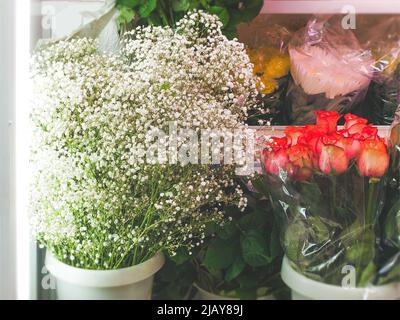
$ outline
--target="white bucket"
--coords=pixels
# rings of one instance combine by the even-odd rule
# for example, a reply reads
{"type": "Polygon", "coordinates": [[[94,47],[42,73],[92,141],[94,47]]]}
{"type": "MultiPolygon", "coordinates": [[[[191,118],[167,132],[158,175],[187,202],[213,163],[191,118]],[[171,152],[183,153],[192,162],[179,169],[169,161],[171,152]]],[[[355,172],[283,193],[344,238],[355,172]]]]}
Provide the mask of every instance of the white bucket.
{"type": "Polygon", "coordinates": [[[389,300],[400,299],[400,283],[380,286],[375,287],[373,286],[365,288],[350,288],[331,285],[320,282],[310,279],[299,273],[293,269],[288,258],[284,257],[282,265],[281,275],[282,279],[291,290],[293,300],[389,300]]]}
{"type": "MultiPolygon", "coordinates": [[[[209,292],[203,289],[195,283],[194,286],[198,291],[198,295],[197,296],[198,300],[205,300],[203,301],[212,300],[229,300],[234,301],[241,300],[238,298],[230,297],[214,294],[216,293],[209,292]]],[[[257,298],[257,300],[276,300],[272,295],[268,295],[266,296],[262,296],[257,298]]]]}
{"type": "Polygon", "coordinates": [[[47,269],[56,280],[57,295],[58,299],[65,300],[128,300],[132,299],[143,300],[151,299],[154,276],[155,273],[160,270],[165,261],[163,254],[159,253],[150,259],[140,264],[131,267],[112,270],[92,270],[76,268],[61,262],[48,251],[46,253],[45,265],[47,269]]]}

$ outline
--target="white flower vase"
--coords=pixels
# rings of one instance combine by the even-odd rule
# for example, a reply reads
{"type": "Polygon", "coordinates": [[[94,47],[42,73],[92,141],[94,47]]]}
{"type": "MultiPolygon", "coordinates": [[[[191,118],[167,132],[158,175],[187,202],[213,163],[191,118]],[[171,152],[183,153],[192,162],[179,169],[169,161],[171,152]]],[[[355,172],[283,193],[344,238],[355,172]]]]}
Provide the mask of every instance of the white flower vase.
{"type": "MultiPolygon", "coordinates": [[[[210,292],[206,291],[196,284],[194,284],[194,286],[197,290],[198,292],[197,296],[198,300],[208,301],[209,300],[225,300],[236,301],[240,300],[239,298],[229,297],[220,295],[210,292]]],[[[265,296],[262,296],[257,298],[257,300],[276,300],[273,295],[269,295],[265,296]]]]}
{"type": "Polygon", "coordinates": [[[400,284],[390,284],[376,287],[372,286],[364,288],[350,288],[326,284],[321,282],[310,279],[294,270],[288,258],[284,256],[281,273],[282,279],[291,290],[292,300],[391,300],[400,299],[400,284]]]}
{"type": "Polygon", "coordinates": [[[92,270],[76,268],[61,262],[48,251],[46,253],[45,265],[50,274],[56,279],[57,298],[61,300],[147,300],[151,299],[154,276],[161,268],[165,261],[163,254],[159,253],[150,259],[140,264],[130,267],[113,270],[92,270]]]}

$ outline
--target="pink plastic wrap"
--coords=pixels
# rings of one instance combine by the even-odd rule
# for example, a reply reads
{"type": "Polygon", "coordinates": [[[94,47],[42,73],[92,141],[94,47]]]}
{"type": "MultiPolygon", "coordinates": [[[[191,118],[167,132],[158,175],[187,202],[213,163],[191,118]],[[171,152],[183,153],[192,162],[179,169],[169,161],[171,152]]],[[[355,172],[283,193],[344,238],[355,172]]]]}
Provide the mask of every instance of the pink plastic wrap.
{"type": "Polygon", "coordinates": [[[372,66],[374,62],[369,50],[363,50],[352,31],[343,29],[340,18],[335,17],[328,19],[314,18],[308,22],[307,26],[295,34],[289,46],[289,51],[291,63],[291,72],[293,80],[289,87],[287,95],[286,111],[288,115],[288,124],[309,124],[315,121],[314,111],[319,110],[337,111],[341,114],[355,111],[357,107],[364,99],[373,73],[372,66]]]}

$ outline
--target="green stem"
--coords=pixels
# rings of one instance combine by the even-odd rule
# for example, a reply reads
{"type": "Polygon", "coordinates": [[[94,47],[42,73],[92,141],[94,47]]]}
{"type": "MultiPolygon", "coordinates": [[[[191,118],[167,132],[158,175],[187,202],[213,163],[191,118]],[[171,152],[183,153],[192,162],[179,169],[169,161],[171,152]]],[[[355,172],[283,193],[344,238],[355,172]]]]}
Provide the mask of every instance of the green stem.
{"type": "Polygon", "coordinates": [[[158,6],[157,9],[158,13],[160,16],[163,22],[164,26],[169,26],[170,24],[170,22],[168,18],[166,12],[165,14],[165,9],[162,2],[161,3],[161,7],[158,6]]]}
{"type": "Polygon", "coordinates": [[[330,181],[331,179],[332,188],[331,205],[331,212],[333,219],[333,220],[337,221],[336,210],[337,206],[336,202],[337,184],[336,178],[335,176],[331,176],[330,181]]]}
{"type": "Polygon", "coordinates": [[[368,225],[371,226],[373,225],[374,221],[375,200],[375,192],[378,181],[374,180],[375,179],[370,179],[368,183],[368,194],[366,210],[364,220],[364,226],[367,227],[368,225]]]}

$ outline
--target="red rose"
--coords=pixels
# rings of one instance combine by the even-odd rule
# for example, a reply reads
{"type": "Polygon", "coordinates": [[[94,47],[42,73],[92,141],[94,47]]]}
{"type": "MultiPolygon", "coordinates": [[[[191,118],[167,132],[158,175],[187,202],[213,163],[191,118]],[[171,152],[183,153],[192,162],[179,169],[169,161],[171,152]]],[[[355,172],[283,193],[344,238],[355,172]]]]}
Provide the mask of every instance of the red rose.
{"type": "Polygon", "coordinates": [[[275,151],[271,151],[265,154],[264,155],[264,164],[266,171],[273,175],[278,175],[281,170],[285,171],[287,170],[287,166],[289,162],[287,154],[285,149],[280,149],[282,150],[275,151]]]}
{"type": "Polygon", "coordinates": [[[327,135],[322,136],[318,142],[316,146],[316,152],[318,156],[321,152],[324,145],[336,145],[336,144],[341,137],[337,132],[334,132],[334,133],[327,135]]]}
{"type": "Polygon", "coordinates": [[[297,144],[300,137],[304,135],[305,131],[305,129],[304,127],[294,126],[288,126],[285,130],[284,132],[285,134],[288,139],[288,143],[293,146],[297,144]]]}
{"type": "Polygon", "coordinates": [[[343,149],[344,150],[346,155],[349,160],[352,159],[356,158],[359,154],[360,153],[362,144],[359,140],[342,136],[335,144],[337,146],[343,149]]]}
{"type": "Polygon", "coordinates": [[[337,129],[337,124],[338,120],[342,117],[335,111],[316,111],[316,125],[322,129],[325,133],[331,133],[336,131],[337,129]]]}
{"type": "Polygon", "coordinates": [[[349,162],[344,150],[341,148],[334,145],[323,145],[319,159],[319,167],[322,172],[326,174],[340,174],[345,172],[348,168],[349,162]]]}
{"type": "Polygon", "coordinates": [[[264,150],[271,151],[277,151],[288,146],[288,139],[285,137],[280,137],[282,138],[277,137],[273,137],[270,139],[271,140],[267,142],[264,150]]]}
{"type": "Polygon", "coordinates": [[[368,122],[368,120],[357,116],[349,113],[344,115],[345,120],[344,129],[347,130],[351,128],[352,126],[357,125],[366,125],[368,122]]]}
{"type": "Polygon", "coordinates": [[[295,145],[287,149],[288,158],[292,166],[292,171],[291,173],[296,180],[305,180],[309,178],[313,175],[313,156],[311,151],[308,146],[304,145],[295,145]]]}
{"type": "MultiPolygon", "coordinates": [[[[364,127],[358,132],[352,134],[352,138],[360,140],[371,139],[369,138],[373,139],[377,138],[378,134],[378,129],[375,127],[371,125],[364,125],[364,127]]],[[[358,125],[354,126],[355,127],[358,125]]],[[[354,127],[350,128],[351,129],[354,127]]]]}
{"type": "Polygon", "coordinates": [[[374,139],[368,139],[362,142],[362,146],[360,154],[357,161],[358,168],[361,175],[368,177],[373,177],[377,178],[382,177],[385,173],[388,167],[389,163],[389,157],[385,143],[381,139],[378,138],[374,139]]]}
{"type": "Polygon", "coordinates": [[[317,152],[317,146],[320,140],[325,134],[321,128],[316,126],[317,125],[306,125],[304,129],[304,134],[300,137],[298,139],[298,143],[300,144],[304,144],[309,146],[313,152],[317,152]]]}
{"type": "Polygon", "coordinates": [[[263,151],[264,164],[266,171],[273,175],[277,175],[282,170],[286,170],[287,165],[289,161],[286,152],[288,144],[288,141],[286,137],[280,138],[276,137],[272,137],[270,141],[266,144],[266,148],[263,151]]]}

